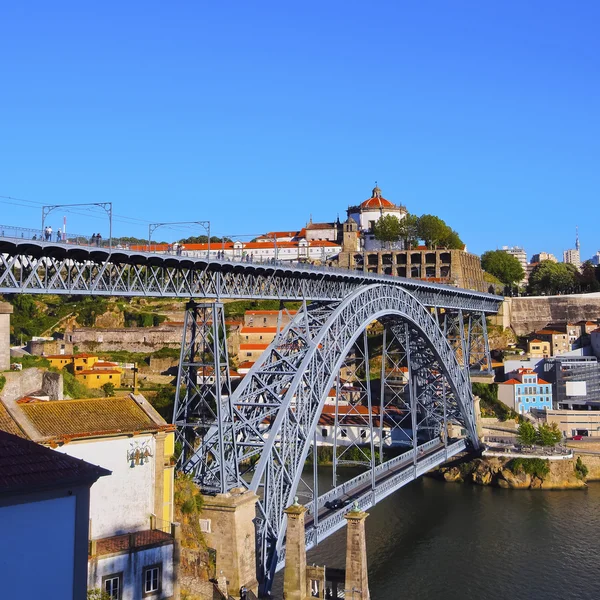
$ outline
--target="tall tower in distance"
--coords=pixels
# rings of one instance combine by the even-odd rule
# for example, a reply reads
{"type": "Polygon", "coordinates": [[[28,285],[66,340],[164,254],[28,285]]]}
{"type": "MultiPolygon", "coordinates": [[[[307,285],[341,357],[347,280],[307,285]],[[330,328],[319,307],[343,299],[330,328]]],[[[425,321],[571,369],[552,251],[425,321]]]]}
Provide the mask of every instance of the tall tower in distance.
{"type": "Polygon", "coordinates": [[[563,262],[573,264],[579,269],[581,264],[580,251],[580,245],[578,233],[578,226],[576,226],[576,238],[575,249],[569,249],[563,252],[563,262]]]}

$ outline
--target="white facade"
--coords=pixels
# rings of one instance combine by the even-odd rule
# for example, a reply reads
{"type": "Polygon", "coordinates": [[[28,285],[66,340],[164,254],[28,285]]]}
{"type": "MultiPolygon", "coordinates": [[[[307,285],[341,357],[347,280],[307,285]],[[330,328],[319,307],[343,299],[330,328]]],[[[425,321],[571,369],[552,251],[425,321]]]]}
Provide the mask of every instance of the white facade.
{"type": "Polygon", "coordinates": [[[89,440],[68,443],[56,449],[61,452],[101,466],[112,471],[112,475],[99,479],[90,489],[91,538],[102,538],[150,528],[150,516],[154,511],[155,472],[154,466],[155,454],[155,441],[153,435],[140,435],[142,436],[89,440]],[[128,455],[129,451],[137,448],[149,451],[151,457],[147,463],[132,467],[128,455]]]}
{"type": "Polygon", "coordinates": [[[3,574],[0,594],[0,598],[19,600],[81,600],[73,598],[75,524],[76,520],[76,496],[63,497],[0,507],[1,540],[0,549],[0,574],[3,574]]]}
{"type": "Polygon", "coordinates": [[[131,552],[102,556],[90,561],[88,573],[88,590],[97,588],[104,589],[105,578],[110,578],[116,575],[120,577],[121,596],[119,600],[141,600],[144,596],[144,577],[146,568],[156,567],[161,568],[159,586],[160,592],[146,596],[153,600],[161,598],[171,598],[173,594],[173,572],[172,568],[173,556],[173,544],[169,545],[158,546],[131,552]]]}

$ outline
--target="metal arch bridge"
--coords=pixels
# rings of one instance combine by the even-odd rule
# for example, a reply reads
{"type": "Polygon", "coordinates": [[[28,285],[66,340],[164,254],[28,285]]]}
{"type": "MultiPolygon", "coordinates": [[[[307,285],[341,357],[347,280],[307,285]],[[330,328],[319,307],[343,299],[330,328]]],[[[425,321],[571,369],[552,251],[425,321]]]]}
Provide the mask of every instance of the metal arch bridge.
{"type": "Polygon", "coordinates": [[[449,424],[460,424],[472,446],[478,445],[469,372],[489,372],[491,365],[487,340],[486,315],[497,312],[501,297],[397,277],[298,265],[244,263],[86,247],[0,238],[0,293],[33,293],[144,296],[215,300],[202,305],[190,300],[186,311],[174,418],[182,450],[179,466],[192,475],[205,491],[226,492],[235,487],[246,487],[257,493],[257,573],[263,591],[269,591],[275,571],[284,564],[286,520],[284,510],[299,494],[309,507],[306,536],[309,549],[345,524],[343,509],[328,509],[325,502],[345,496],[365,509],[465,448],[468,440],[449,438],[449,424]],[[236,389],[231,385],[222,299],[303,300],[302,307],[286,327],[280,326],[277,336],[236,389]],[[327,433],[332,444],[333,478],[331,489],[319,494],[317,446],[323,443],[322,413],[333,392],[335,398],[327,433]],[[347,464],[364,467],[363,474],[340,484],[338,467],[347,464]],[[374,341],[382,361],[376,377],[370,373],[374,341]],[[308,456],[313,457],[312,481],[302,473],[308,456]],[[339,375],[345,369],[356,373],[351,386],[339,375]]]}

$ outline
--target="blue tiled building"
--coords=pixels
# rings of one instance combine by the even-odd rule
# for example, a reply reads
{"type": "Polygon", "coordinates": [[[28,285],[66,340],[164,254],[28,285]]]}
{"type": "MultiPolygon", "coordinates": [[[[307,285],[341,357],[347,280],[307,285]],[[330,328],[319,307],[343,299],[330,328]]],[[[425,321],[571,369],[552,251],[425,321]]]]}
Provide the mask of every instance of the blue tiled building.
{"type": "Polygon", "coordinates": [[[498,391],[498,399],[521,415],[529,412],[533,409],[545,410],[552,409],[552,385],[548,382],[539,378],[537,373],[531,369],[518,369],[514,378],[499,384],[498,391]]]}

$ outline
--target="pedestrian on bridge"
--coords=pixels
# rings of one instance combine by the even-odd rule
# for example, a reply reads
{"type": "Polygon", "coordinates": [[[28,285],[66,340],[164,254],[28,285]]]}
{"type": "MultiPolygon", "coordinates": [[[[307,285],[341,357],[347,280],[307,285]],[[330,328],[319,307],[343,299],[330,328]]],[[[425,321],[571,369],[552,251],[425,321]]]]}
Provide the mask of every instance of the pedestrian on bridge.
{"type": "Polygon", "coordinates": [[[96,246],[99,247],[100,247],[102,239],[102,237],[100,233],[99,232],[96,236],[96,246]]]}
{"type": "Polygon", "coordinates": [[[45,241],[51,241],[52,233],[52,228],[51,226],[47,226],[45,229],[45,241]]]}
{"type": "Polygon", "coordinates": [[[91,238],[91,245],[95,245],[96,243],[96,235],[94,232],[91,238]]]}

